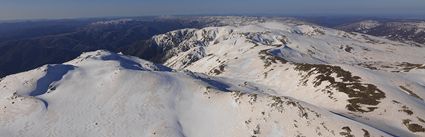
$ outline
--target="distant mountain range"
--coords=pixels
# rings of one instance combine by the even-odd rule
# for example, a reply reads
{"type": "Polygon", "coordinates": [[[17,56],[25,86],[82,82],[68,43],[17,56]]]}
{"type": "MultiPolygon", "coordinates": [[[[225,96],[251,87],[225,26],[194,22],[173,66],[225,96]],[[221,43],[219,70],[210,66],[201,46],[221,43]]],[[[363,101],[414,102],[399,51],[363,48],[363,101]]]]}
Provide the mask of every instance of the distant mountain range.
{"type": "Polygon", "coordinates": [[[425,21],[408,21],[404,20],[396,21],[389,21],[369,20],[362,20],[364,21],[355,22],[335,27],[341,30],[352,32],[358,32],[371,35],[376,36],[387,38],[393,40],[411,44],[412,45],[423,47],[425,43],[425,21]]]}
{"type": "Polygon", "coordinates": [[[201,17],[151,17],[129,18],[103,19],[87,19],[65,20],[39,21],[34,21],[7,23],[0,23],[0,77],[19,72],[30,70],[45,64],[54,63],[62,63],[72,59],[84,52],[102,49],[114,52],[120,52],[144,58],[151,58],[157,49],[147,48],[150,44],[150,38],[155,35],[178,29],[189,28],[199,28],[209,26],[222,26],[230,23],[237,24],[242,24],[247,21],[262,21],[261,17],[249,18],[239,17],[241,22],[233,22],[236,21],[223,17],[216,17],[212,18],[199,16],[201,17]]]}
{"type": "Polygon", "coordinates": [[[78,56],[83,52],[92,51],[100,49],[110,50],[108,51],[118,52],[122,49],[136,45],[145,40],[149,39],[154,35],[177,29],[195,27],[200,26],[195,22],[186,22],[173,19],[167,20],[156,19],[154,20],[128,20],[124,22],[104,21],[93,20],[89,21],[70,21],[60,22],[56,21],[48,22],[35,22],[35,24],[29,22],[10,24],[0,24],[0,39],[0,77],[7,75],[32,69],[48,63],[61,63],[72,59],[78,56]],[[9,29],[3,29],[11,26],[15,26],[9,29]],[[27,26],[28,29],[22,26],[27,26]]]}
{"type": "MultiPolygon", "coordinates": [[[[0,77],[32,69],[40,66],[44,64],[55,63],[61,63],[72,59],[84,52],[102,49],[114,52],[122,52],[127,55],[137,56],[146,59],[154,61],[159,61],[161,50],[151,46],[153,41],[151,37],[155,35],[178,29],[189,28],[200,28],[209,26],[242,25],[247,22],[260,22],[272,18],[282,20],[302,21],[294,18],[274,17],[238,17],[237,21],[224,17],[217,16],[211,17],[205,17],[201,16],[195,17],[188,16],[180,17],[166,16],[168,17],[149,17],[131,18],[97,19],[51,20],[16,22],[0,23],[0,77]]],[[[329,18],[304,18],[304,23],[310,22],[347,31],[353,31],[386,38],[399,41],[417,46],[423,46],[424,40],[424,33],[420,21],[399,23],[386,21],[362,21],[356,18],[337,19],[329,18]],[[370,27],[374,22],[376,26],[370,27]]]]}

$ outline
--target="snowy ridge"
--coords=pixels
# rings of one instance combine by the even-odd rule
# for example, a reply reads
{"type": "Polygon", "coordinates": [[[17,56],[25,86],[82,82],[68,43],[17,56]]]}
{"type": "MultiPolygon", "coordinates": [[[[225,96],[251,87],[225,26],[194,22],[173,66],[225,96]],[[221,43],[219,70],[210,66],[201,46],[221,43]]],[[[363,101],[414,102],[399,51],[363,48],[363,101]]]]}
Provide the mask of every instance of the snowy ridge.
{"type": "Polygon", "coordinates": [[[177,137],[208,136],[333,136],[349,135],[362,136],[389,136],[388,134],[371,127],[335,114],[312,105],[292,98],[265,94],[269,89],[249,83],[228,79],[210,77],[205,75],[189,72],[171,72],[149,62],[104,51],[97,51],[83,54],[78,58],[64,64],[52,65],[47,65],[31,71],[5,77],[0,83],[1,88],[0,97],[0,136],[173,136],[177,137]]]}
{"type": "MultiPolygon", "coordinates": [[[[292,52],[308,53],[308,55],[317,59],[316,64],[326,60],[326,63],[356,64],[370,62],[396,62],[401,63],[407,61],[410,63],[422,63],[425,56],[420,54],[423,52],[422,48],[413,48],[406,44],[400,43],[358,33],[349,33],[311,25],[300,25],[276,22],[267,22],[254,25],[250,25],[238,27],[229,26],[219,27],[208,27],[200,30],[194,29],[186,29],[174,31],[153,37],[159,46],[167,50],[168,57],[172,57],[180,52],[185,52],[193,47],[216,47],[222,50],[231,50],[232,47],[236,50],[242,50],[241,48],[249,47],[252,45],[265,45],[257,48],[267,47],[276,50],[284,48],[289,49],[293,49],[292,52]],[[380,56],[386,52],[390,52],[394,55],[388,56],[380,56]],[[247,46],[238,46],[246,43],[247,46]],[[230,44],[236,46],[227,46],[230,44]]],[[[212,51],[209,53],[218,53],[212,51]]],[[[305,62],[296,62],[300,64],[305,62]]],[[[201,53],[200,51],[195,51],[201,53]]]]}
{"type": "Polygon", "coordinates": [[[348,33],[318,26],[286,23],[271,21],[252,25],[238,26],[210,27],[197,30],[192,28],[185,39],[172,40],[172,36],[190,30],[179,30],[156,36],[155,40],[160,47],[167,47],[169,56],[166,57],[165,65],[178,70],[183,69],[215,76],[225,77],[260,84],[273,89],[274,92],[267,92],[267,94],[292,97],[301,100],[374,127],[397,136],[421,136],[425,134],[424,110],[425,86],[424,76],[425,68],[425,48],[415,47],[405,44],[367,35],[356,33],[348,33]]]}

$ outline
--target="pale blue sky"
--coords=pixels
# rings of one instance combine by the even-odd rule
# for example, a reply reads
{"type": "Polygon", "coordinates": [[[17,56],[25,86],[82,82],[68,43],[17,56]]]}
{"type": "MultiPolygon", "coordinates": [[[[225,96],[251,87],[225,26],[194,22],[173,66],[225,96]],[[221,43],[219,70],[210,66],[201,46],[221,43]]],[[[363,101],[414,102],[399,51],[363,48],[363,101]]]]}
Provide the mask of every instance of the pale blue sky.
{"type": "Polygon", "coordinates": [[[88,17],[121,16],[136,16],[159,15],[188,15],[219,14],[248,14],[246,15],[259,14],[290,15],[327,15],[331,14],[346,15],[411,15],[425,15],[425,0],[0,0],[0,20],[11,19],[50,18],[65,18],[88,17]]]}

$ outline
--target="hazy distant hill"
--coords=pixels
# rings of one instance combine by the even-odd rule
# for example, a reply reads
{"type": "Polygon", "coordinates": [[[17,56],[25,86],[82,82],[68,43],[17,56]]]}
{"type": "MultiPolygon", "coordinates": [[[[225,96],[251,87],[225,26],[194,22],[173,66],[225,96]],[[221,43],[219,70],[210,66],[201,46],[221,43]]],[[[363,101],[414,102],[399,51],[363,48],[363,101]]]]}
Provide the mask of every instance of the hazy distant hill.
{"type": "Polygon", "coordinates": [[[186,22],[175,19],[139,20],[134,19],[128,20],[119,20],[93,21],[89,22],[85,21],[65,21],[58,25],[58,21],[33,22],[35,23],[28,22],[22,23],[20,22],[0,25],[0,33],[8,33],[8,35],[0,35],[0,38],[7,39],[0,43],[0,77],[10,74],[27,70],[49,63],[61,63],[74,58],[81,54],[82,52],[103,49],[118,52],[128,46],[150,38],[154,35],[163,33],[177,29],[194,27],[198,26],[196,22],[186,22]],[[19,28],[14,28],[5,29],[12,26],[19,28]]]}
{"type": "Polygon", "coordinates": [[[389,39],[407,43],[417,46],[423,46],[425,43],[425,20],[422,21],[418,20],[394,20],[390,21],[370,20],[361,20],[363,21],[355,22],[338,26],[335,28],[347,31],[358,32],[376,36],[387,38],[389,39]]]}
{"type": "Polygon", "coordinates": [[[6,22],[0,23],[0,42],[11,40],[17,40],[21,39],[37,37],[49,35],[53,35],[71,32],[78,30],[79,28],[89,24],[90,23],[97,20],[93,19],[79,19],[77,20],[51,20],[29,21],[20,21],[6,22]]]}
{"type": "Polygon", "coordinates": [[[249,22],[259,22],[264,21],[263,17],[223,17],[219,16],[215,17],[191,16],[163,16],[158,17],[143,17],[125,18],[103,19],[88,19],[41,21],[20,22],[0,24],[0,28],[4,28],[0,33],[3,33],[3,43],[0,39],[0,77],[15,73],[33,69],[44,64],[53,63],[61,63],[73,59],[83,52],[102,49],[114,52],[122,52],[126,54],[154,60],[155,56],[161,56],[155,47],[151,47],[151,37],[155,35],[178,29],[189,28],[199,28],[208,26],[239,25],[249,22]]]}

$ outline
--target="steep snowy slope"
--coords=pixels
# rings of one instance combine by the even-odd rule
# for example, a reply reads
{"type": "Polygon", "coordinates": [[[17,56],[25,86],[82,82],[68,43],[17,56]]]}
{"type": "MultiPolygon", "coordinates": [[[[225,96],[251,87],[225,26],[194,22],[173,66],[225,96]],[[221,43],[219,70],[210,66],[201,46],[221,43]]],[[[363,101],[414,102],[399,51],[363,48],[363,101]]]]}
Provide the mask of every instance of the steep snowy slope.
{"type": "Polygon", "coordinates": [[[328,110],[334,113],[360,122],[397,136],[425,136],[425,106],[424,102],[425,94],[425,48],[418,47],[358,33],[348,33],[318,26],[284,22],[266,21],[244,26],[209,27],[202,29],[188,29],[178,30],[154,37],[155,45],[164,50],[163,60],[165,65],[178,70],[185,69],[210,75],[236,79],[243,81],[261,84],[272,89],[264,92],[267,94],[292,97],[328,110]]]}
{"type": "Polygon", "coordinates": [[[166,137],[200,137],[265,136],[273,137],[288,136],[392,136],[375,128],[333,113],[325,109],[289,97],[269,95],[268,92],[276,92],[271,89],[251,83],[223,78],[217,78],[190,72],[176,72],[160,65],[156,65],[146,61],[104,51],[88,52],[65,64],[46,65],[37,69],[5,77],[0,82],[0,136],[10,137],[57,136],[122,136],[129,137],[144,136],[151,137],[155,136],[166,137]]]}

